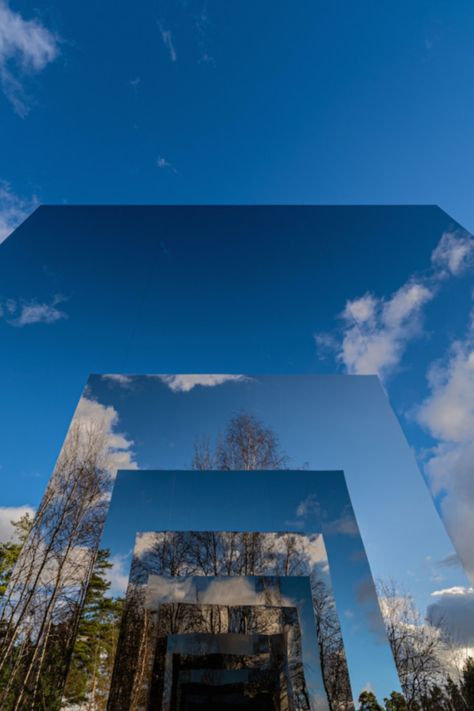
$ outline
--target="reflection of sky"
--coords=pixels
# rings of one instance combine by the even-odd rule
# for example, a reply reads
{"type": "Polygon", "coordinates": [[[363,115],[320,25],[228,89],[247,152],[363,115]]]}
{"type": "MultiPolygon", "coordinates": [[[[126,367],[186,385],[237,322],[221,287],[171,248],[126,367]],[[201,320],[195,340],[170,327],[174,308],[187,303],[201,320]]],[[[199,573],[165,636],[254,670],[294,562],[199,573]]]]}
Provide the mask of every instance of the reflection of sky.
{"type": "MultiPolygon", "coordinates": [[[[465,584],[465,577],[458,568],[436,567],[436,562],[445,558],[453,549],[433,506],[409,448],[378,381],[374,377],[326,376],[273,376],[209,387],[195,387],[188,392],[173,392],[157,378],[137,379],[132,388],[124,388],[96,376],[91,378],[91,396],[116,409],[120,417],[118,429],[133,440],[139,466],[143,468],[188,468],[192,459],[194,438],[199,435],[215,436],[234,412],[242,408],[255,414],[277,432],[283,448],[291,458],[290,467],[297,467],[306,463],[313,469],[343,469],[374,578],[394,578],[405,586],[422,608],[428,604],[432,590],[438,586],[441,574],[445,588],[465,584]]],[[[299,502],[295,500],[287,522],[293,522],[296,531],[304,522],[296,515],[299,502]]]]}
{"type": "MultiPolygon", "coordinates": [[[[50,324],[35,324],[21,328],[8,325],[8,312],[0,319],[2,407],[0,413],[2,437],[2,505],[37,504],[53,467],[67,425],[85,381],[91,372],[244,372],[294,373],[335,372],[334,362],[317,360],[313,333],[331,330],[347,299],[369,292],[387,297],[416,271],[425,269],[442,234],[453,225],[452,219],[437,207],[287,207],[248,208],[72,207],[42,207],[0,247],[0,298],[49,304],[56,294],[67,299],[57,305],[69,317],[50,324]]],[[[408,367],[402,367],[390,385],[390,396],[400,412],[423,399],[427,364],[443,354],[450,340],[465,334],[466,315],[471,307],[470,288],[462,288],[455,279],[442,290],[427,312],[428,339],[412,343],[407,354],[408,367]]],[[[404,423],[417,446],[430,442],[405,418],[404,423]]]]}
{"type": "Polygon", "coordinates": [[[301,507],[302,502],[312,502],[312,506],[306,506],[300,519],[304,532],[323,532],[329,563],[334,594],[338,610],[352,610],[354,617],[340,616],[351,681],[356,698],[369,680],[382,698],[398,687],[393,661],[386,641],[381,634],[381,621],[367,561],[361,553],[362,543],[356,527],[340,528],[333,524],[351,516],[350,504],[342,472],[285,471],[257,472],[215,472],[123,471],[118,473],[102,544],[110,550],[113,557],[123,554],[133,548],[136,531],[151,530],[192,531],[223,530],[272,532],[283,531],[288,527],[286,523],[301,507]],[[330,531],[325,535],[326,526],[330,531]]]}

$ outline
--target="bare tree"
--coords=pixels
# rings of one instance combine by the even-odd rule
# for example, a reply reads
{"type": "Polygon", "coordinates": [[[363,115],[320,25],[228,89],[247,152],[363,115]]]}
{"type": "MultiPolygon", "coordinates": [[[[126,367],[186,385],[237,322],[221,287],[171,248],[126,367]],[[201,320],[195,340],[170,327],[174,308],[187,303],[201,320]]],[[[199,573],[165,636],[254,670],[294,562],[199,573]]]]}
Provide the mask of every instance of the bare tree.
{"type": "Polygon", "coordinates": [[[282,469],[288,464],[288,459],[285,453],[281,451],[278,436],[253,415],[245,412],[239,412],[230,419],[223,433],[218,436],[217,443],[213,452],[208,438],[200,438],[195,441],[192,468],[199,470],[219,470],[223,471],[240,470],[275,470],[282,469]]]}
{"type": "Polygon", "coordinates": [[[312,595],[321,665],[325,689],[331,711],[350,711],[354,709],[353,700],[343,642],[342,633],[332,593],[324,581],[313,576],[312,583],[312,595]]]}
{"type": "Polygon", "coordinates": [[[76,423],[71,427],[54,472],[14,571],[4,598],[0,620],[0,672],[6,680],[0,693],[0,705],[2,709],[15,711],[43,708],[45,704],[52,709],[59,705],[61,685],[65,678],[81,607],[94,563],[98,543],[108,504],[107,496],[111,482],[107,462],[106,432],[99,425],[76,423]],[[48,667],[54,676],[48,678],[48,667]]]}
{"type": "Polygon", "coordinates": [[[432,688],[445,683],[447,675],[446,664],[446,656],[447,648],[445,639],[439,629],[433,626],[421,616],[412,597],[392,580],[388,581],[378,581],[377,590],[388,637],[404,693],[407,701],[408,709],[416,709],[421,700],[429,695],[432,688]]]}

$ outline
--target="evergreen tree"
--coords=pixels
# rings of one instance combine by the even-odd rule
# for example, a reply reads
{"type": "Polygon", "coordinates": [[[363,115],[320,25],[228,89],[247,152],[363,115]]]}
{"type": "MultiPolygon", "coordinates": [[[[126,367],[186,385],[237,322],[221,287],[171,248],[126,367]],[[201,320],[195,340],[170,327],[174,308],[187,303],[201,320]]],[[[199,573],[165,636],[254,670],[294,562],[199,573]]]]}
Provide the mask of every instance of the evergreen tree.
{"type": "Polygon", "coordinates": [[[65,699],[72,704],[87,703],[87,708],[96,711],[101,711],[106,708],[108,685],[112,669],[123,601],[109,596],[110,583],[106,579],[107,570],[111,568],[108,550],[99,550],[87,592],[77,634],[65,689],[65,699]]]}
{"type": "Polygon", "coordinates": [[[393,691],[391,694],[389,699],[384,699],[385,703],[385,707],[386,711],[408,711],[408,706],[404,696],[400,692],[393,691]]]}
{"type": "Polygon", "coordinates": [[[28,512],[16,521],[11,521],[14,531],[14,539],[6,542],[0,543],[0,599],[4,596],[15,564],[20,554],[23,545],[31,528],[33,521],[28,512]]]}
{"type": "Polygon", "coordinates": [[[470,711],[474,711],[474,659],[470,656],[466,661],[464,666],[461,683],[461,693],[469,710],[470,711]]]}
{"type": "Polygon", "coordinates": [[[363,691],[359,697],[359,711],[384,711],[377,701],[376,697],[373,692],[367,691],[363,691]]]}

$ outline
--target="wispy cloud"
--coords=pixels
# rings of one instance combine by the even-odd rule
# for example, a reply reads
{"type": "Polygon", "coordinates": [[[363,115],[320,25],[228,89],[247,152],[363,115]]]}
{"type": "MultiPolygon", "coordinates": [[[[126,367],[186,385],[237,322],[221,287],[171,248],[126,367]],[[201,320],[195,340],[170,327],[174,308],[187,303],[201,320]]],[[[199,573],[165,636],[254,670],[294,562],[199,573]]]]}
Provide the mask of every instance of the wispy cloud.
{"type": "Polygon", "coordinates": [[[461,230],[443,234],[431,257],[431,271],[424,275],[414,274],[388,297],[380,296],[367,292],[362,296],[347,300],[344,310],[339,316],[341,326],[330,333],[316,333],[315,340],[320,358],[331,354],[344,370],[351,374],[376,374],[384,381],[398,369],[409,343],[423,333],[423,315],[426,305],[435,297],[442,282],[450,276],[459,276],[473,263],[474,241],[471,235],[461,230]]]}
{"type": "Polygon", "coordinates": [[[121,374],[105,374],[101,376],[103,380],[105,380],[117,385],[126,389],[130,389],[133,384],[133,377],[129,375],[121,374]]]}
{"type": "MultiPolygon", "coordinates": [[[[15,194],[12,190],[10,184],[4,181],[0,181],[0,243],[4,241],[13,231],[19,225],[35,210],[39,203],[37,197],[27,198],[21,197],[15,194]]],[[[0,28],[0,47],[1,45],[1,26],[0,28]]]]}
{"type": "Polygon", "coordinates": [[[158,376],[163,382],[167,384],[169,388],[175,392],[188,392],[197,386],[212,387],[228,382],[241,382],[248,379],[245,375],[225,374],[178,374],[176,375],[162,375],[158,376]]]}
{"type": "Polygon", "coordinates": [[[38,19],[24,19],[21,14],[13,11],[5,0],[0,0],[0,81],[4,93],[18,115],[24,118],[29,113],[30,103],[23,85],[23,80],[28,74],[40,72],[49,64],[55,60],[59,54],[59,44],[58,37],[44,26],[38,19]]]}
{"type": "Polygon", "coordinates": [[[13,326],[20,327],[41,323],[44,324],[52,324],[64,319],[69,318],[67,314],[57,306],[65,300],[62,296],[58,295],[53,298],[51,302],[39,302],[35,300],[29,301],[20,301],[13,299],[9,299],[0,305],[0,316],[6,316],[6,323],[13,326]]]}
{"type": "Polygon", "coordinates": [[[171,30],[167,29],[161,22],[158,22],[158,26],[162,41],[164,45],[168,52],[169,57],[172,63],[177,61],[177,55],[174,44],[173,40],[173,36],[171,30]]]}
{"type": "Polygon", "coordinates": [[[164,157],[163,156],[159,156],[156,161],[156,164],[159,169],[163,170],[167,170],[175,174],[178,174],[178,172],[174,165],[164,157]]]}

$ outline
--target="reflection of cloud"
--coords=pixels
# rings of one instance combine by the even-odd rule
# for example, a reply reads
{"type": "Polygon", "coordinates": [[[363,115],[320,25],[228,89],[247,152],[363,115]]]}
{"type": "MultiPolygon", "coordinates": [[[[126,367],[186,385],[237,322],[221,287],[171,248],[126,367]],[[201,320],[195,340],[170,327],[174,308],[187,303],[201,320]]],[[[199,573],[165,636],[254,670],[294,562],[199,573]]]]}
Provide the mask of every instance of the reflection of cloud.
{"type": "Polygon", "coordinates": [[[0,0],[0,82],[4,93],[18,115],[25,118],[29,111],[29,102],[23,87],[22,80],[28,74],[41,72],[49,63],[55,60],[59,53],[59,46],[57,37],[36,19],[26,20],[19,13],[12,11],[5,0],[0,0]]]}
{"type": "Polygon", "coordinates": [[[302,518],[306,518],[308,515],[315,514],[319,516],[320,512],[320,504],[316,495],[312,494],[307,497],[307,498],[300,502],[296,509],[296,513],[297,517],[302,518]]]}
{"type": "Polygon", "coordinates": [[[153,550],[158,540],[158,534],[154,532],[141,532],[137,534],[135,542],[134,553],[139,558],[153,550]]]}
{"type": "Polygon", "coordinates": [[[434,495],[442,494],[441,507],[444,520],[470,576],[474,579],[474,518],[472,514],[474,503],[474,479],[473,475],[474,445],[474,312],[465,339],[454,342],[444,359],[433,364],[428,373],[430,394],[417,410],[417,420],[433,437],[438,439],[438,443],[431,451],[425,469],[434,495]]]}
{"type": "Polygon", "coordinates": [[[167,384],[172,391],[177,392],[188,392],[197,386],[211,387],[232,381],[237,382],[247,380],[246,376],[233,374],[177,374],[175,375],[163,375],[159,376],[163,382],[167,384]]]}
{"type": "Polygon", "coordinates": [[[474,647],[474,587],[454,587],[435,591],[431,594],[435,601],[428,608],[427,612],[432,624],[447,632],[457,645],[474,647]]]}
{"type": "Polygon", "coordinates": [[[38,199],[34,196],[29,199],[18,196],[13,193],[9,184],[5,182],[0,181],[0,243],[4,241],[13,231],[19,225],[38,207],[38,199]]]}
{"type": "Polygon", "coordinates": [[[192,577],[169,578],[157,575],[150,575],[146,587],[146,602],[147,606],[154,608],[164,603],[177,602],[195,602],[197,598],[194,583],[192,577]]]}
{"type": "Polygon", "coordinates": [[[367,578],[358,583],[356,590],[356,598],[361,608],[361,613],[363,613],[368,621],[369,628],[375,635],[379,642],[385,644],[387,640],[385,625],[382,617],[381,606],[377,597],[374,584],[371,578],[367,578]]]}
{"type": "Polygon", "coordinates": [[[474,239],[470,234],[460,229],[453,232],[448,232],[444,233],[436,248],[433,252],[431,258],[433,264],[439,272],[441,277],[446,277],[452,275],[459,275],[474,264],[474,239]]]}
{"type": "Polygon", "coordinates": [[[15,540],[15,530],[11,522],[16,521],[26,514],[30,514],[30,517],[34,517],[35,513],[35,509],[28,505],[21,505],[23,506],[11,507],[0,507],[0,542],[5,542],[11,540],[15,540]]]}
{"type": "MultiPolygon", "coordinates": [[[[339,343],[336,357],[349,374],[377,374],[383,379],[398,366],[408,342],[421,333],[420,315],[425,304],[434,297],[434,289],[413,279],[405,284],[387,299],[367,293],[363,296],[347,302],[341,317],[343,322],[342,339],[339,343]]],[[[325,345],[320,337],[315,336],[318,347],[325,345]]]]}
{"type": "Polygon", "coordinates": [[[452,553],[437,562],[437,566],[441,568],[454,568],[461,567],[461,562],[457,553],[452,553]]]}
{"type": "Polygon", "coordinates": [[[106,572],[107,581],[111,584],[110,590],[110,594],[114,596],[122,596],[126,593],[128,582],[129,557],[126,555],[122,555],[118,554],[110,558],[111,567],[106,572]]]}
{"type": "MultiPolygon", "coordinates": [[[[293,607],[298,606],[301,602],[281,594],[279,577],[239,576],[211,577],[202,576],[172,577],[171,578],[159,575],[150,575],[145,588],[146,594],[145,598],[147,606],[153,609],[164,603],[181,602],[215,605],[273,605],[293,607]]],[[[307,578],[297,578],[302,581],[307,578]]]]}
{"type": "Polygon", "coordinates": [[[474,239],[467,233],[460,230],[452,233],[445,233],[432,254],[432,273],[428,276],[412,275],[401,287],[386,298],[367,293],[359,297],[347,300],[344,311],[340,315],[342,327],[336,334],[320,333],[315,335],[316,345],[321,355],[332,353],[347,372],[353,374],[376,374],[383,380],[398,367],[410,341],[422,334],[421,319],[424,307],[434,298],[441,282],[448,276],[458,276],[474,262],[474,239]]]}
{"type": "Polygon", "coordinates": [[[325,523],[324,526],[324,534],[341,535],[354,537],[359,536],[359,532],[356,520],[352,513],[348,513],[336,519],[325,523]]]}
{"type": "Polygon", "coordinates": [[[115,476],[118,469],[138,469],[133,450],[133,441],[128,439],[125,434],[120,433],[116,430],[119,420],[118,410],[111,406],[107,406],[83,396],[80,400],[72,422],[78,426],[86,447],[90,430],[100,433],[103,439],[103,453],[105,460],[105,466],[111,475],[115,476]]]}
{"type": "Polygon", "coordinates": [[[131,387],[133,383],[133,377],[128,375],[122,374],[103,374],[101,377],[102,379],[118,385],[122,387],[127,389],[131,387]]]}
{"type": "Polygon", "coordinates": [[[218,578],[215,580],[211,581],[210,585],[199,595],[199,601],[203,604],[231,604],[238,600],[240,605],[253,605],[261,603],[262,594],[255,591],[255,588],[246,577],[240,577],[218,578]]]}

